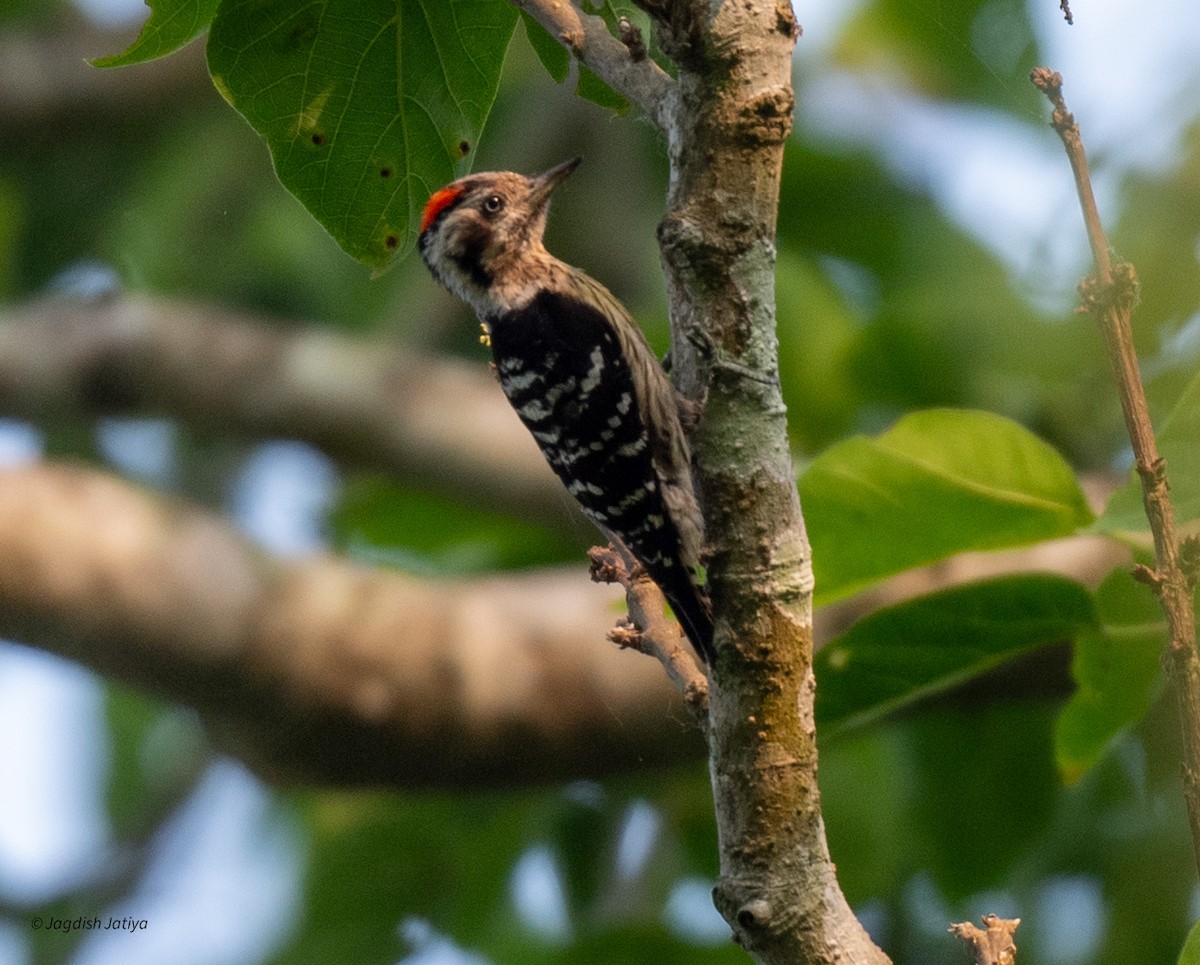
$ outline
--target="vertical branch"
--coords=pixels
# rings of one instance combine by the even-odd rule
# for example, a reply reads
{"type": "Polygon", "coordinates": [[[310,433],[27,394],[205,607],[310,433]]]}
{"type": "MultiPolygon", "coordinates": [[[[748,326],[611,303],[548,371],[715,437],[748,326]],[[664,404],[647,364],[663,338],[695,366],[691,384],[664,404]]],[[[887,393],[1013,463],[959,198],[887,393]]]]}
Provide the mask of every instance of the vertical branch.
{"type": "Polygon", "coordinates": [[[1098,322],[1113,372],[1143,491],[1143,500],[1155,546],[1155,568],[1139,567],[1133,575],[1155,588],[1168,623],[1168,641],[1165,662],[1177,695],[1183,734],[1183,786],[1197,866],[1200,870],[1200,656],[1197,652],[1193,599],[1200,560],[1196,540],[1179,540],[1165,465],[1157,447],[1133,341],[1129,317],[1136,298],[1136,275],[1130,264],[1113,263],[1093,193],[1087,159],[1077,123],[1063,102],[1061,74],[1039,67],[1031,75],[1032,82],[1047,96],[1053,106],[1052,125],[1062,140],[1073,171],[1097,273],[1080,285],[1084,307],[1098,322]]]}
{"type": "MultiPolygon", "coordinates": [[[[711,552],[708,573],[716,620],[718,653],[708,690],[708,738],[722,871],[713,898],[739,941],[759,964],[884,965],[889,959],[871,942],[840,890],[826,841],[818,788],[814,704],[811,554],[799,504],[778,372],[774,281],[776,223],[784,146],[793,125],[792,52],[800,33],[789,0],[634,0],[654,20],[659,46],[679,67],[675,81],[657,69],[626,30],[624,41],[609,35],[603,23],[566,0],[514,0],[618,91],[638,102],[665,133],[670,157],[670,188],[659,236],[670,304],[673,374],[684,394],[705,404],[693,437],[711,552]]],[[[616,634],[619,642],[655,652],[685,689],[696,668],[682,672],[650,619],[661,604],[640,600],[636,579],[626,582],[631,611],[642,608],[641,635],[616,634]]],[[[703,709],[697,685],[693,707],[703,709]]]]}
{"type": "Polygon", "coordinates": [[[709,746],[721,869],[713,900],[755,962],[878,965],[888,960],[866,935],[841,892],[827,847],[818,791],[814,706],[811,555],[796,488],[778,372],[774,280],[776,227],[783,148],[792,126],[791,54],[800,32],[788,0],[642,0],[656,22],[658,43],[678,64],[677,88],[665,126],[671,167],[667,209],[659,234],[671,312],[673,372],[686,395],[705,403],[694,437],[711,555],[708,572],[717,625],[717,655],[709,690],[709,746]]]}

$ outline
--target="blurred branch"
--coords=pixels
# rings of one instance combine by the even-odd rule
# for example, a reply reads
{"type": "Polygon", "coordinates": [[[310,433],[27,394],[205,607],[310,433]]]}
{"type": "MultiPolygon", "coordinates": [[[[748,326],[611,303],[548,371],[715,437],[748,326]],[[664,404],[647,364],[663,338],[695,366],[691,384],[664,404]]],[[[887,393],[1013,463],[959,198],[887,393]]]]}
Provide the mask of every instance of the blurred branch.
{"type": "Polygon", "coordinates": [[[558,524],[574,519],[574,507],[483,366],[421,356],[404,347],[373,340],[348,338],[314,328],[287,327],[205,306],[134,296],[89,303],[56,298],[0,312],[0,412],[36,421],[84,413],[145,412],[171,415],[201,432],[230,432],[305,440],[344,461],[382,470],[489,507],[558,524]]]}
{"type": "Polygon", "coordinates": [[[1090,171],[1079,128],[1062,99],[1062,75],[1044,68],[1035,68],[1030,79],[1047,97],[1053,106],[1052,125],[1063,142],[1074,176],[1097,273],[1080,284],[1084,307],[1097,321],[1112,369],[1143,492],[1143,502],[1154,540],[1155,568],[1137,567],[1133,575],[1155,589],[1168,623],[1168,639],[1165,664],[1177,695],[1183,736],[1183,789],[1188,811],[1195,862],[1200,869],[1200,654],[1197,650],[1194,598],[1200,566],[1200,540],[1180,538],[1170,495],[1165,462],[1158,451],[1131,330],[1130,315],[1136,300],[1137,279],[1132,265],[1113,262],[1091,186],[1090,171]]]}
{"type": "Polygon", "coordinates": [[[217,745],[277,782],[411,787],[475,786],[557,780],[666,765],[701,756],[703,743],[678,697],[655,664],[603,643],[617,615],[620,595],[591,585],[579,570],[538,572],[472,580],[433,582],[359,567],[327,557],[285,562],[259,551],[222,519],[163,499],[91,470],[47,464],[0,473],[0,634],[74,660],[110,677],[199,709],[217,745]]]}
{"type": "MultiPolygon", "coordinates": [[[[691,662],[683,700],[654,663],[603,642],[620,615],[621,593],[590,586],[581,568],[437,583],[359,567],[328,557],[284,562],[257,549],[220,518],[159,497],[92,470],[47,464],[0,472],[0,634],[74,660],[116,680],[199,709],[219,745],[274,781],[399,787],[484,785],[554,780],[665,765],[699,757],[703,746],[687,705],[704,699],[702,676],[691,662]]],[[[978,576],[981,561],[963,557],[879,593],[878,602],[894,602],[897,592],[929,589],[978,576]]],[[[1078,547],[1036,563],[1071,570],[1092,564],[1078,547]]],[[[818,620],[818,637],[838,628],[846,613],[834,611],[828,629],[818,620]]],[[[998,557],[1012,568],[1031,565],[1028,557],[998,557]]]]}

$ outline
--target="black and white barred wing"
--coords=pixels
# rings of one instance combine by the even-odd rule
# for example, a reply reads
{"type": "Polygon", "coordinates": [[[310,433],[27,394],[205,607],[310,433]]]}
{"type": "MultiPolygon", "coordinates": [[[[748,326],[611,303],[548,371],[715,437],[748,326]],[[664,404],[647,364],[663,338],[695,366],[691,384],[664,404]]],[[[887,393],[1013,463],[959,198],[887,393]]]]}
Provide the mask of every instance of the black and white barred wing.
{"type": "Polygon", "coordinates": [[[692,640],[707,658],[711,643],[711,624],[704,595],[696,586],[691,571],[699,545],[699,514],[692,491],[686,443],[674,407],[674,391],[639,330],[605,289],[587,279],[601,293],[587,302],[554,291],[540,290],[526,307],[490,319],[492,349],[501,386],[550,465],[598,528],[620,539],[664,591],[692,640]]]}

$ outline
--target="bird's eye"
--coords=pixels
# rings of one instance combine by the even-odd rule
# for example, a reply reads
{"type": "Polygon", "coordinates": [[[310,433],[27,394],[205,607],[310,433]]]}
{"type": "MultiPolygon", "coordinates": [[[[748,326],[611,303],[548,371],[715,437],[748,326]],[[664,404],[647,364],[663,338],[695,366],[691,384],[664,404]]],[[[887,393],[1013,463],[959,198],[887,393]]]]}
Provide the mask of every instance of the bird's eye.
{"type": "Polygon", "coordinates": [[[494,194],[486,198],[482,204],[482,210],[489,215],[494,215],[500,212],[504,206],[504,200],[502,196],[494,194]]]}

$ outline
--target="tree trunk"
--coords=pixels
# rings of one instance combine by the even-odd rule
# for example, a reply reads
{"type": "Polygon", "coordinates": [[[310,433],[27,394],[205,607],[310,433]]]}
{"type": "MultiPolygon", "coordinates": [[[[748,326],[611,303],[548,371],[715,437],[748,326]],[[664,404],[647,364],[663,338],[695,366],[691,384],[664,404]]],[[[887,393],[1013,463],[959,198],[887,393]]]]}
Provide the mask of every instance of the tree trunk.
{"type": "Polygon", "coordinates": [[[711,556],[708,579],[718,617],[718,657],[710,687],[710,763],[719,835],[721,874],[714,895],[718,907],[754,960],[765,963],[886,963],[854,916],[840,891],[825,839],[818,789],[814,705],[811,556],[799,503],[778,376],[774,283],[776,219],[783,150],[792,122],[791,52],[800,31],[786,0],[715,2],[670,3],[660,18],[663,46],[681,68],[673,113],[667,123],[671,169],[668,209],[659,231],[671,308],[674,359],[681,388],[706,406],[695,440],[711,556]]]}

